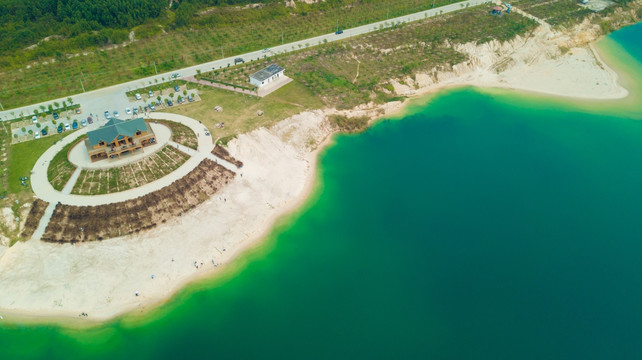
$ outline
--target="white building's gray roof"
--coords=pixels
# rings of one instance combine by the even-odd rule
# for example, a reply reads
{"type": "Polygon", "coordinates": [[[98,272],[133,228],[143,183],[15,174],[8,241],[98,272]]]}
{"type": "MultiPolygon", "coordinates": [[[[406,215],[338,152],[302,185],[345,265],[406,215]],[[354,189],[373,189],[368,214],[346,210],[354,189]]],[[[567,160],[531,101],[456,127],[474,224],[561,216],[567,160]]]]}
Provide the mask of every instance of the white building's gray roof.
{"type": "Polygon", "coordinates": [[[280,72],[284,70],[285,69],[275,64],[272,64],[267,67],[249,76],[252,78],[261,82],[280,72]]]}

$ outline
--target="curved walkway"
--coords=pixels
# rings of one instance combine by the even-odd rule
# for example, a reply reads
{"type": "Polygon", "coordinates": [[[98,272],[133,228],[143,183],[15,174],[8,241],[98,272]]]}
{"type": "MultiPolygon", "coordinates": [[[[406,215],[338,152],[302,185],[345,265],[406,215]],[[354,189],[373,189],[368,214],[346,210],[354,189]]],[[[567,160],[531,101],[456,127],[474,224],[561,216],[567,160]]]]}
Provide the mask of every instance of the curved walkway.
{"type": "MultiPolygon", "coordinates": [[[[190,149],[172,142],[170,144],[185,152],[191,156],[181,167],[162,178],[139,187],[116,193],[96,195],[84,195],[70,194],[65,191],[56,191],[47,179],[47,169],[48,165],[55,155],[65,146],[87,133],[86,128],[67,137],[46,151],[37,161],[32,171],[31,180],[33,191],[38,198],[54,204],[59,202],[66,205],[85,206],[94,206],[120,202],[136,198],[158,190],[185,176],[197,166],[203,159],[208,158],[215,161],[233,171],[237,170],[234,165],[211,154],[214,146],[211,136],[206,136],[206,127],[196,120],[182,115],[166,113],[152,113],[146,119],[168,120],[178,122],[191,128],[198,135],[198,150],[190,149]]],[[[70,183],[74,180],[73,175],[65,189],[74,186],[70,183]]]]}

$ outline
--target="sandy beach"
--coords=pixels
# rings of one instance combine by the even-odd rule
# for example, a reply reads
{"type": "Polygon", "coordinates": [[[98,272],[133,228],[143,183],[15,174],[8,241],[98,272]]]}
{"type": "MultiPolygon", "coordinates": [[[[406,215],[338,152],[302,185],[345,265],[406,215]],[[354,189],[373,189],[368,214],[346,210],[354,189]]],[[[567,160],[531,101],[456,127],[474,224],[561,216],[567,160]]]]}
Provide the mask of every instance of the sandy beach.
{"type": "MultiPolygon", "coordinates": [[[[269,129],[261,128],[240,136],[227,144],[231,155],[244,162],[244,166],[235,179],[215,196],[185,215],[143,234],[97,242],[60,245],[34,241],[19,242],[10,248],[0,245],[0,313],[6,321],[76,321],[80,324],[93,324],[126,313],[138,314],[153,309],[155,305],[169,298],[188,283],[200,278],[214,275],[248,249],[258,245],[279,218],[293,211],[305,201],[314,185],[317,158],[336,130],[330,124],[326,116],[337,113],[352,116],[369,116],[372,120],[399,112],[407,102],[390,102],[383,105],[365,104],[349,111],[326,109],[304,112],[282,121],[269,129]],[[84,312],[89,316],[79,317],[84,312]]],[[[470,60],[447,69],[434,69],[429,73],[393,82],[395,92],[400,95],[419,96],[447,87],[466,85],[509,88],[586,99],[607,99],[624,98],[629,93],[617,82],[617,74],[601,60],[590,44],[600,36],[595,29],[585,26],[569,34],[557,34],[542,26],[527,39],[518,38],[506,43],[491,42],[483,45],[465,44],[457,49],[469,55],[470,60]],[[563,53],[560,47],[569,49],[563,53]]]]}

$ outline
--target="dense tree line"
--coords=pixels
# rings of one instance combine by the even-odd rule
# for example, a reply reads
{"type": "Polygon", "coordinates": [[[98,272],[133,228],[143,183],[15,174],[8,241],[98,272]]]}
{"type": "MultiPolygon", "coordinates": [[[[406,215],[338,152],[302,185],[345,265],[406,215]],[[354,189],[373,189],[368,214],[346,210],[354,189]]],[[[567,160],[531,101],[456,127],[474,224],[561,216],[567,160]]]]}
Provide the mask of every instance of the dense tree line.
{"type": "Polygon", "coordinates": [[[329,0],[315,4],[298,3],[296,9],[284,7],[284,0],[81,0],[0,0],[0,71],[22,66],[31,61],[54,57],[63,61],[66,54],[72,54],[90,48],[122,43],[127,40],[130,31],[134,30],[136,37],[140,39],[149,38],[159,34],[164,30],[179,29],[189,27],[226,27],[246,23],[285,18],[295,13],[304,16],[315,11],[322,12],[331,7],[344,6],[354,3],[375,3],[382,0],[329,0]],[[259,9],[247,11],[240,11],[235,7],[258,3],[268,5],[259,9]]]}
{"type": "MultiPolygon", "coordinates": [[[[0,5],[0,51],[4,52],[10,50],[20,49],[38,42],[47,36],[56,35],[67,38],[90,33],[104,29],[125,29],[141,24],[147,20],[159,17],[168,4],[167,0],[1,0],[0,5]]],[[[96,39],[104,37],[106,33],[96,39]]],[[[101,40],[95,43],[100,44],[101,40]]]]}
{"type": "Polygon", "coordinates": [[[138,25],[153,22],[161,18],[166,11],[174,12],[175,16],[166,17],[174,20],[167,25],[178,27],[189,25],[197,12],[205,7],[223,5],[241,5],[251,3],[267,3],[280,2],[280,0],[177,0],[173,1],[163,0],[0,0],[0,54],[24,48],[37,43],[51,35],[70,40],[64,48],[81,48],[89,46],[100,46],[110,43],[117,43],[123,40],[123,30],[129,30],[138,25]]]}

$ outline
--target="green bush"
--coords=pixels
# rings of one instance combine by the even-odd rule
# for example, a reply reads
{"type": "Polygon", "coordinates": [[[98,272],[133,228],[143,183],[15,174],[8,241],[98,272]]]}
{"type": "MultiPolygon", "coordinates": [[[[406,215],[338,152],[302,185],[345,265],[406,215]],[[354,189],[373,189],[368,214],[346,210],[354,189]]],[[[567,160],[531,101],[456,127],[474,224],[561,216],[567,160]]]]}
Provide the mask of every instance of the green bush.
{"type": "Polygon", "coordinates": [[[329,118],[330,122],[341,130],[351,132],[361,131],[367,127],[369,120],[368,116],[353,117],[349,117],[342,115],[331,115],[329,118]]]}

